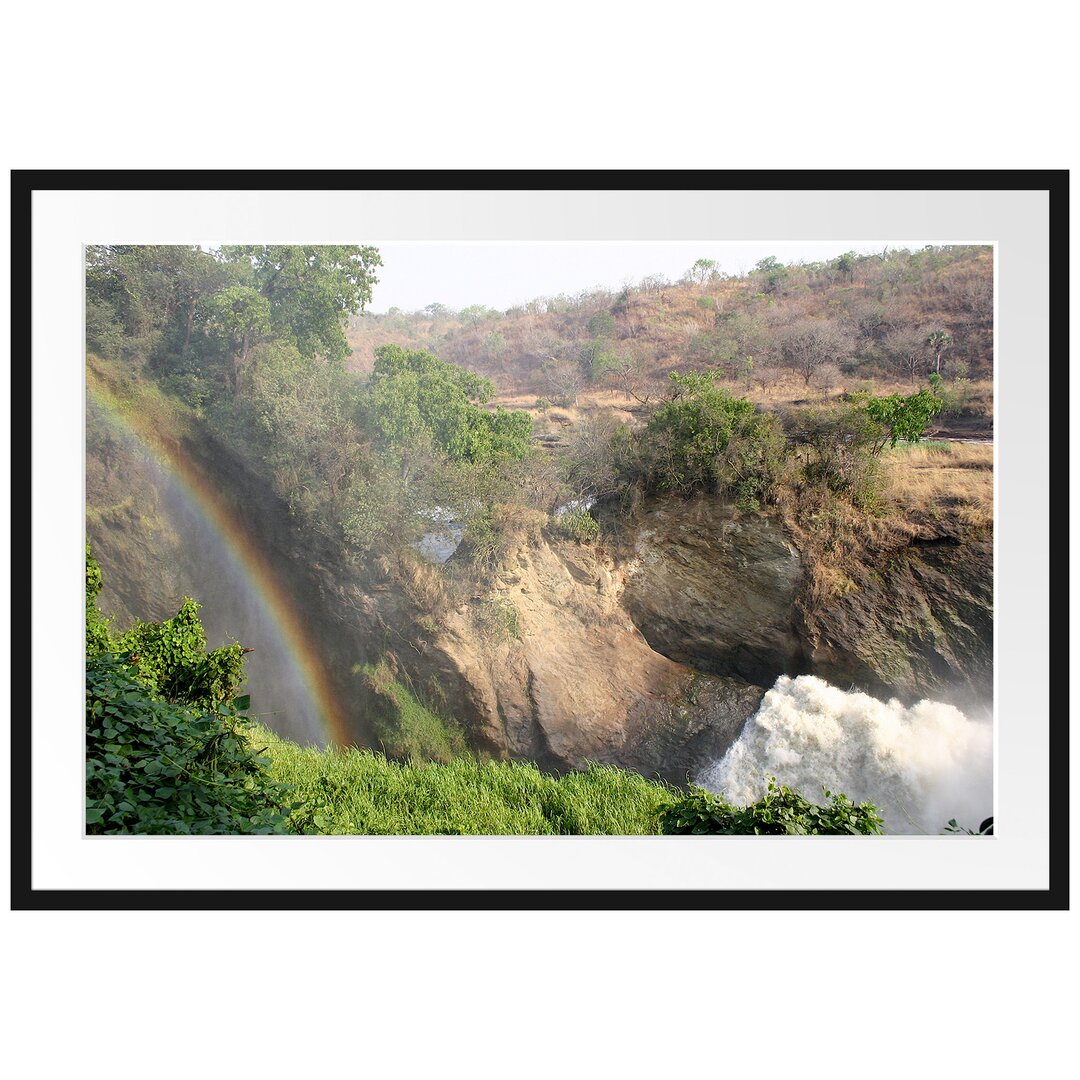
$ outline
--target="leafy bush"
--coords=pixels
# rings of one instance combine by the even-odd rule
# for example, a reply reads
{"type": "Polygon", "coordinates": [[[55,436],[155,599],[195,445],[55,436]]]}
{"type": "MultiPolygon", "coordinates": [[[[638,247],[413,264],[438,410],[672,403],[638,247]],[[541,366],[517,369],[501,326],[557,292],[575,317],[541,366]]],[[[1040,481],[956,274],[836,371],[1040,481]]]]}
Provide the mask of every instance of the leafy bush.
{"type": "Polygon", "coordinates": [[[86,825],[89,833],[264,833],[288,831],[288,790],[267,778],[267,761],[253,752],[244,734],[241,712],[249,706],[248,697],[233,698],[243,679],[243,649],[237,644],[205,654],[205,636],[195,602],[187,599],[175,619],[159,624],[140,624],[115,641],[95,602],[102,586],[101,572],[86,546],[87,655],[86,714],[87,733],[86,825]]]}
{"type": "Polygon", "coordinates": [[[219,834],[289,832],[289,790],[266,776],[268,760],[255,754],[244,734],[239,709],[248,707],[246,697],[207,712],[163,701],[149,692],[132,670],[115,656],[103,653],[87,663],[86,716],[87,731],[86,824],[88,833],[219,834]]]}
{"type": "Polygon", "coordinates": [[[887,440],[894,448],[899,440],[914,442],[920,440],[930,421],[944,405],[943,399],[931,390],[922,390],[910,395],[894,394],[880,398],[872,398],[865,403],[864,408],[868,416],[886,429],[886,433],[881,439],[877,447],[879,453],[887,440]]]}
{"type": "Polygon", "coordinates": [[[736,807],[705,789],[695,788],[664,810],[661,816],[661,832],[668,834],[780,835],[880,835],[883,822],[872,803],[854,804],[843,794],[834,794],[823,788],[827,805],[813,805],[799,793],[776,783],[775,778],[770,778],[765,797],[744,807],[736,807]]]}
{"type": "Polygon", "coordinates": [[[581,543],[587,543],[596,539],[599,535],[600,529],[597,521],[585,507],[568,509],[554,518],[556,528],[569,537],[581,543]]]}
{"type": "Polygon", "coordinates": [[[820,485],[832,494],[843,496],[859,509],[870,510],[876,506],[884,481],[878,458],[884,427],[856,404],[844,407],[803,413],[800,419],[804,427],[803,437],[810,451],[803,467],[803,479],[810,485],[820,485]]]}
{"type": "Polygon", "coordinates": [[[90,544],[86,544],[86,646],[88,658],[96,656],[109,649],[111,642],[108,619],[98,609],[96,601],[102,587],[102,577],[100,569],[91,554],[90,544]]]}
{"type": "Polygon", "coordinates": [[[773,418],[761,413],[746,398],[740,398],[715,385],[715,374],[692,373],[688,375],[670,374],[676,396],[655,411],[632,454],[628,456],[625,436],[615,451],[632,472],[638,472],[649,489],[687,493],[700,489],[731,490],[748,508],[771,500],[786,464],[787,450],[785,437],[773,418]]]}
{"type": "Polygon", "coordinates": [[[230,699],[237,694],[243,681],[243,647],[238,644],[222,647],[207,653],[205,635],[198,616],[199,605],[193,599],[185,599],[177,615],[162,623],[138,623],[114,642],[113,649],[118,655],[130,658],[140,682],[155,696],[205,709],[212,709],[219,703],[230,699]]]}

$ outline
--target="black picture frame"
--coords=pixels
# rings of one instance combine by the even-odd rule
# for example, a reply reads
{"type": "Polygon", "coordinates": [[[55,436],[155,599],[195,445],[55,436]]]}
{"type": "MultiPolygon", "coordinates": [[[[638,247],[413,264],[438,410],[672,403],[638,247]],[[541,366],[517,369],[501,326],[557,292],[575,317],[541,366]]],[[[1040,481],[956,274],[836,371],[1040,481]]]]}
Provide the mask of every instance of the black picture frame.
{"type": "Polygon", "coordinates": [[[11,908],[15,910],[422,910],[609,910],[1063,910],[1069,907],[1068,554],[1068,489],[1069,371],[1065,362],[1054,365],[1048,410],[1053,452],[1047,466],[1050,485],[1049,554],[1054,590],[1048,601],[1053,632],[1047,666],[1051,711],[1048,775],[1050,811],[1049,848],[1050,880],[1047,889],[687,890],[506,889],[500,890],[41,889],[33,887],[34,842],[31,789],[32,725],[43,721],[41,696],[18,673],[30,670],[28,629],[32,616],[30,568],[34,558],[29,520],[32,501],[46,493],[33,491],[30,445],[31,369],[45,360],[34,353],[31,264],[35,193],[51,191],[348,190],[432,190],[717,191],[1046,191],[1049,197],[1051,274],[1047,301],[1052,355],[1069,356],[1069,174],[1067,170],[845,171],[364,171],[142,171],[14,170],[11,175],[11,271],[12,357],[30,357],[30,363],[11,363],[12,412],[11,560],[12,636],[11,908]]]}

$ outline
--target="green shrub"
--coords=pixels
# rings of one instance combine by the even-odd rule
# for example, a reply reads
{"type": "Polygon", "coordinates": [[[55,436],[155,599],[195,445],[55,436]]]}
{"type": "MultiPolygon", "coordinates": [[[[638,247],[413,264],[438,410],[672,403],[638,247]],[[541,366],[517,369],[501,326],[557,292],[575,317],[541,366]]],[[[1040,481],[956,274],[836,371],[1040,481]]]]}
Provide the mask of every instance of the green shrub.
{"type": "Polygon", "coordinates": [[[599,536],[600,528],[596,520],[585,507],[568,509],[554,518],[555,527],[564,534],[580,543],[587,543],[593,541],[599,536]]]}
{"type": "Polygon", "coordinates": [[[138,623],[113,643],[113,650],[119,655],[130,658],[140,682],[153,694],[172,702],[180,702],[209,710],[236,695],[243,683],[243,647],[236,643],[206,653],[206,639],[198,614],[199,605],[193,600],[185,598],[177,615],[162,623],[138,623]]]}
{"type": "Polygon", "coordinates": [[[86,590],[86,650],[88,658],[94,657],[109,649],[111,644],[111,637],[109,629],[109,621],[98,609],[96,601],[102,587],[102,574],[91,553],[90,545],[87,543],[85,556],[86,590]]]}
{"type": "Polygon", "coordinates": [[[243,680],[243,649],[237,645],[205,653],[205,634],[197,615],[198,604],[187,599],[174,619],[158,624],[140,623],[115,641],[95,602],[102,586],[101,572],[86,546],[87,655],[86,681],[86,824],[89,833],[263,833],[288,831],[288,792],[266,776],[267,761],[253,753],[245,737],[240,713],[249,707],[248,697],[233,698],[243,680]]]}
{"type": "Polygon", "coordinates": [[[744,434],[760,422],[754,405],[746,399],[736,397],[716,385],[712,375],[697,373],[682,375],[673,372],[670,376],[676,396],[658,409],[649,420],[642,438],[643,464],[649,486],[655,489],[688,493],[696,489],[717,487],[721,479],[721,457],[733,436],[744,434]]]}
{"type": "Polygon", "coordinates": [[[288,815],[296,807],[289,800],[289,790],[267,777],[268,760],[255,754],[245,736],[239,710],[247,707],[247,698],[204,711],[162,701],[148,691],[132,670],[119,659],[105,652],[87,662],[86,707],[87,743],[86,770],[86,825],[88,833],[213,834],[264,834],[290,831],[288,815]]]}
{"type": "Polygon", "coordinates": [[[783,835],[880,835],[883,822],[872,803],[854,804],[843,794],[834,794],[823,788],[827,805],[813,805],[799,793],[777,783],[771,777],[765,797],[744,807],[734,807],[721,797],[698,787],[666,808],[661,815],[661,832],[668,834],[783,835]]]}
{"type": "Polygon", "coordinates": [[[377,663],[364,665],[359,670],[368,686],[378,696],[378,705],[372,716],[375,735],[382,750],[389,758],[418,762],[437,761],[443,763],[468,754],[468,746],[463,729],[455,720],[443,717],[427,706],[396,676],[384,659],[377,663]]]}
{"type": "Polygon", "coordinates": [[[881,438],[877,448],[878,453],[888,440],[894,448],[899,440],[915,442],[921,438],[934,415],[941,410],[944,402],[933,390],[922,390],[910,395],[894,394],[880,398],[872,398],[865,403],[864,408],[867,415],[885,429],[885,435],[881,438]]]}
{"type": "Polygon", "coordinates": [[[856,403],[841,407],[803,413],[804,438],[809,450],[803,469],[803,478],[808,485],[819,485],[832,494],[842,496],[860,509],[872,511],[876,506],[885,481],[878,456],[886,428],[856,403]]]}

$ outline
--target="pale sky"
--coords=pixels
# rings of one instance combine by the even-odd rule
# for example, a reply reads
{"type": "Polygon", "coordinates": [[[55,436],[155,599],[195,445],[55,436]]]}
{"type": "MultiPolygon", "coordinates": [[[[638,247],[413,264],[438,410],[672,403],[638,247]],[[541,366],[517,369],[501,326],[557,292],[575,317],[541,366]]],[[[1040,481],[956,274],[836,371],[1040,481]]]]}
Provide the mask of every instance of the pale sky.
{"type": "Polygon", "coordinates": [[[569,295],[598,286],[614,291],[649,274],[660,274],[677,281],[698,258],[712,259],[729,275],[748,272],[760,259],[773,255],[783,262],[827,260],[850,250],[880,253],[885,246],[915,250],[939,241],[917,240],[778,242],[534,243],[412,243],[372,241],[381,253],[384,266],[378,270],[370,311],[383,314],[393,306],[410,313],[436,301],[456,310],[475,304],[503,310],[541,296],[569,295]]]}

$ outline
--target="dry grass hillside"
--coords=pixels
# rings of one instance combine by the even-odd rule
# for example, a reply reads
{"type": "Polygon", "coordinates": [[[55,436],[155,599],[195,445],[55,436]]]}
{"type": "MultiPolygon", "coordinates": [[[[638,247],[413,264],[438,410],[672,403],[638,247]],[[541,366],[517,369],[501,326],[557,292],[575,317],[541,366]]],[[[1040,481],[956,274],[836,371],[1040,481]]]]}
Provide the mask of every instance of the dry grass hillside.
{"type": "Polygon", "coordinates": [[[456,313],[434,304],[420,312],[367,315],[353,321],[348,333],[355,370],[371,369],[375,348],[387,342],[425,349],[493,379],[504,404],[546,399],[556,406],[573,406],[582,398],[595,405],[611,394],[611,407],[656,397],[671,370],[718,370],[762,403],[809,396],[870,381],[884,389],[911,384],[935,369],[947,380],[989,380],[993,371],[993,256],[990,247],[950,247],[786,266],[765,261],[743,278],[704,273],[673,283],[654,276],[617,292],[594,290],[573,296],[544,297],[501,313],[478,304],[456,313]],[[817,336],[817,351],[810,356],[791,343],[809,330],[817,336]],[[927,342],[934,333],[947,335],[947,344],[927,342]]]}

